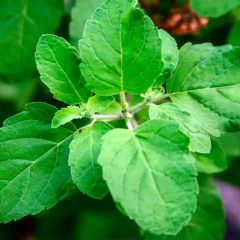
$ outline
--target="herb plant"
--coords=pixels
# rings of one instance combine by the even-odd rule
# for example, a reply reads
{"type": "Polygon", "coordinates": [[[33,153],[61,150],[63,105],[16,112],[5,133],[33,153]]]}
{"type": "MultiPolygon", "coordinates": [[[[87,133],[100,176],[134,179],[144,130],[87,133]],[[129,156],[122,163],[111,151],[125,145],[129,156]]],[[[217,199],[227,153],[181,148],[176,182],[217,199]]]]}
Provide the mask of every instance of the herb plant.
{"type": "Polygon", "coordinates": [[[150,19],[138,7],[136,0],[107,0],[98,7],[86,23],[78,50],[62,38],[49,34],[42,35],[38,43],[35,56],[36,63],[42,82],[46,84],[56,99],[70,105],[60,110],[45,103],[34,103],[28,104],[25,111],[6,120],[0,131],[0,222],[6,223],[13,220],[17,220],[29,214],[33,215],[52,207],[67,194],[69,190],[77,186],[81,192],[95,199],[102,199],[109,192],[120,211],[138,224],[144,237],[149,240],[173,239],[186,240],[191,235],[192,239],[221,240],[224,234],[224,215],[219,194],[211,179],[211,174],[223,171],[227,166],[227,160],[221,147],[215,138],[226,132],[236,132],[240,130],[240,48],[229,45],[215,47],[209,43],[194,45],[188,42],[179,51],[175,40],[167,33],[162,30],[157,30],[150,19]],[[87,125],[78,128],[72,120],[87,118],[87,125]],[[148,109],[149,113],[143,122],[139,117],[144,109],[148,109]],[[142,100],[132,105],[129,100],[140,96],[142,100]],[[118,120],[125,120],[123,128],[115,127],[118,120]]]}

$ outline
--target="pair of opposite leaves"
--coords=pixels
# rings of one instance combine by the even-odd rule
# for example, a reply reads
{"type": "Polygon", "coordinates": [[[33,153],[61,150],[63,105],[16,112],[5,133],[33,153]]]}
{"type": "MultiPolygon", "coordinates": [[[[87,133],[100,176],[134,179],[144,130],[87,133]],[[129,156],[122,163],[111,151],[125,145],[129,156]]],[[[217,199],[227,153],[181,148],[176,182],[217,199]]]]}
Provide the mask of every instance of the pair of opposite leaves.
{"type": "Polygon", "coordinates": [[[240,118],[238,93],[240,88],[238,76],[240,47],[233,48],[229,45],[221,47],[214,47],[210,44],[195,45],[187,44],[180,50],[180,59],[178,63],[178,52],[175,41],[166,33],[160,30],[159,37],[151,21],[139,9],[135,8],[135,1],[107,1],[102,7],[97,9],[91,19],[87,22],[83,38],[80,42],[81,64],[77,51],[62,39],[52,35],[43,36],[40,40],[37,48],[36,61],[43,82],[48,85],[56,98],[70,104],[74,104],[87,101],[91,93],[85,86],[86,81],[89,89],[99,95],[111,95],[116,94],[123,90],[129,93],[137,94],[146,91],[153,83],[157,86],[163,83],[161,72],[165,79],[170,78],[167,82],[167,90],[172,100],[193,116],[196,120],[206,131],[215,136],[220,136],[221,132],[237,131],[240,125],[239,118],[240,118]],[[172,70],[178,65],[171,78],[172,70]],[[79,69],[79,63],[81,70],[81,75],[79,69]]]}
{"type": "MultiPolygon", "coordinates": [[[[18,219],[28,214],[35,214],[42,210],[53,206],[66,192],[72,185],[70,181],[71,177],[67,163],[70,142],[78,131],[71,123],[55,129],[51,129],[51,121],[57,109],[46,104],[40,103],[34,103],[27,106],[27,111],[13,117],[5,121],[4,126],[0,131],[1,159],[1,221],[7,222],[13,219],[18,219]],[[18,151],[11,150],[18,146],[18,151]],[[8,173],[11,167],[11,174],[8,173]]],[[[117,188],[113,191],[122,191],[118,184],[126,161],[132,162],[126,175],[126,182],[121,183],[125,186],[124,192],[140,186],[139,197],[135,195],[135,191],[129,193],[129,197],[120,203],[128,204],[125,210],[131,205],[148,212],[153,206],[150,198],[155,191],[155,186],[152,177],[156,177],[156,185],[161,191],[162,197],[166,198],[167,208],[170,203],[174,215],[175,210],[173,205],[168,200],[178,201],[182,207],[189,207],[187,199],[183,200],[183,196],[191,198],[191,192],[180,192],[177,200],[175,192],[178,188],[178,184],[182,184],[183,190],[192,189],[191,184],[195,183],[192,163],[185,162],[184,158],[192,159],[187,150],[187,145],[189,141],[186,136],[179,131],[176,124],[168,124],[167,129],[165,122],[155,120],[143,125],[135,131],[136,137],[131,134],[132,140],[128,130],[117,130],[120,135],[127,134],[124,138],[119,138],[118,142],[122,140],[129,143],[118,154],[112,170],[116,171],[116,180],[111,170],[111,176],[115,182],[110,185],[117,188]],[[143,152],[152,157],[148,163],[155,170],[152,175],[147,171],[140,184],[136,167],[143,172],[146,161],[143,152]],[[159,176],[157,171],[161,172],[164,168],[178,181],[172,186],[172,181],[165,176],[159,176]],[[150,132],[146,131],[152,124],[166,136],[162,137],[157,133],[153,133],[151,128],[150,132]],[[172,139],[175,143],[171,144],[166,137],[175,133],[179,135],[172,139]],[[136,150],[140,154],[131,160],[128,153],[133,154],[132,150],[136,150]],[[158,142],[163,146],[161,151],[154,152],[158,142]],[[173,191],[172,195],[168,195],[167,183],[173,191]],[[143,135],[151,135],[150,142],[143,135]],[[142,146],[142,150],[137,147],[137,140],[142,146]],[[174,160],[167,158],[174,153],[174,160]],[[164,187],[161,183],[161,178],[164,178],[164,187]],[[160,160],[163,166],[158,166],[160,160]],[[147,210],[143,207],[147,203],[147,210]],[[166,156],[159,157],[160,153],[166,156]],[[190,181],[186,182],[185,176],[190,181]],[[187,170],[191,171],[189,176],[187,170]],[[139,205],[133,204],[137,201],[139,205]],[[135,187],[132,181],[137,184],[135,187]],[[163,126],[158,125],[162,122],[163,126]]],[[[90,159],[99,153],[99,137],[113,128],[103,122],[95,122],[93,129],[85,128],[81,138],[79,132],[71,146],[70,163],[74,177],[81,171],[80,167],[85,168],[81,183],[83,187],[85,182],[86,193],[89,193],[88,182],[84,181],[91,176],[88,168],[90,159]],[[82,159],[81,164],[74,167],[80,157],[82,159]],[[82,146],[76,152],[78,144],[82,146]],[[87,150],[92,146],[91,152],[87,150]],[[92,152],[93,156],[89,156],[92,152]]],[[[107,165],[112,153],[107,146],[111,141],[106,134],[103,143],[104,149],[100,157],[101,161],[106,161],[107,165]]],[[[101,179],[101,174],[96,176],[93,182],[99,177],[97,184],[101,183],[104,190],[106,185],[101,179]]],[[[158,218],[170,217],[163,208],[161,214],[157,214],[158,218]]],[[[207,210],[215,206],[221,212],[221,204],[216,205],[208,203],[207,210]]],[[[156,208],[165,206],[158,195],[156,208]]],[[[95,189],[95,197],[101,192],[101,185],[98,185],[98,189],[95,189]]],[[[99,166],[95,165],[94,173],[98,174],[101,170],[99,166]]],[[[169,227],[168,219],[164,219],[164,226],[169,227]]],[[[214,223],[223,219],[210,218],[214,223]]],[[[178,214],[183,214],[184,209],[178,209],[178,214]]],[[[205,213],[200,211],[200,217],[205,213]]],[[[114,134],[111,130],[108,134],[114,134]]],[[[205,201],[205,195],[203,205],[205,201]]]]}
{"type": "MultiPolygon", "coordinates": [[[[84,165],[89,165],[88,161],[95,160],[100,151],[99,139],[105,132],[111,129],[106,123],[98,122],[90,129],[86,129],[73,140],[77,131],[73,125],[68,124],[52,130],[50,123],[56,109],[46,104],[30,104],[25,112],[8,119],[1,130],[1,182],[2,186],[1,197],[1,221],[7,221],[21,217],[29,213],[34,214],[46,208],[51,207],[70,186],[70,174],[67,165],[68,145],[72,141],[69,163],[72,167],[73,178],[80,172],[84,165]],[[16,146],[20,147],[18,151],[11,151],[16,146]],[[8,169],[13,166],[13,172],[9,174],[8,169]],[[77,159],[81,160],[79,165],[77,159]],[[93,131],[90,135],[88,131],[93,131]],[[17,192],[19,197],[15,196],[17,192]],[[89,156],[91,154],[96,156],[89,156]]],[[[110,131],[103,139],[102,149],[99,162],[104,161],[102,164],[106,170],[105,174],[111,173],[108,185],[116,201],[120,202],[128,214],[132,217],[145,229],[149,222],[148,218],[142,218],[145,222],[140,222],[142,214],[136,216],[136,209],[146,209],[152,216],[152,210],[149,204],[153,203],[149,196],[153,198],[158,197],[155,208],[161,211],[159,222],[165,222],[165,227],[169,227],[168,212],[165,208],[165,202],[160,198],[166,195],[166,203],[172,199],[176,199],[175,193],[179,191],[178,205],[169,205],[173,214],[177,211],[182,216],[187,214],[189,219],[191,214],[183,212],[187,208],[193,209],[195,201],[191,204],[185,199],[192,199],[193,192],[187,192],[194,185],[197,192],[194,166],[185,159],[193,160],[187,149],[188,138],[179,131],[176,124],[170,124],[165,129],[166,121],[151,121],[132,132],[122,129],[110,131]],[[172,195],[164,193],[168,189],[160,185],[161,178],[171,186],[172,182],[171,178],[158,175],[158,171],[170,174],[179,183],[172,186],[172,195]],[[114,168],[108,170],[109,162],[122,141],[127,144],[122,146],[114,161],[114,168]],[[120,186],[119,181],[124,173],[128,162],[131,162],[124,181],[120,186]],[[176,135],[175,143],[171,144],[166,137],[176,135]],[[162,130],[163,138],[158,133],[154,134],[152,129],[162,130]],[[173,152],[176,159],[169,162],[169,155],[173,152]],[[146,174],[140,184],[139,174],[143,175],[145,170],[146,174]],[[167,148],[169,152],[159,158],[160,152],[164,153],[167,148]],[[148,139],[142,139],[141,134],[147,134],[148,139]],[[149,145],[154,144],[151,150],[149,152],[149,145]],[[156,144],[160,144],[161,151],[154,151],[160,148],[156,144]],[[130,205],[135,208],[128,212],[130,205]],[[154,169],[154,175],[152,175],[150,167],[154,169]],[[178,184],[182,186],[183,190],[179,189],[178,184]],[[158,159],[163,162],[160,166],[158,159]],[[149,157],[149,163],[145,157],[149,157]],[[139,206],[133,203],[139,202],[139,206]],[[114,138],[110,135],[114,133],[114,138]],[[110,142],[114,145],[109,146],[110,142]],[[139,191],[139,196],[136,191],[139,191]]],[[[96,166],[93,170],[95,175],[93,180],[97,185],[102,176],[100,168],[96,166]]],[[[95,195],[101,193],[101,189],[98,184],[96,191],[95,195]]],[[[85,181],[84,174],[88,174],[86,167],[81,176],[85,181]]],[[[158,221],[154,222],[157,228],[158,221]]],[[[81,180],[79,184],[85,184],[81,180]]],[[[88,189],[88,183],[84,186],[88,189]]],[[[106,183],[102,182],[103,188],[106,183]]]]}

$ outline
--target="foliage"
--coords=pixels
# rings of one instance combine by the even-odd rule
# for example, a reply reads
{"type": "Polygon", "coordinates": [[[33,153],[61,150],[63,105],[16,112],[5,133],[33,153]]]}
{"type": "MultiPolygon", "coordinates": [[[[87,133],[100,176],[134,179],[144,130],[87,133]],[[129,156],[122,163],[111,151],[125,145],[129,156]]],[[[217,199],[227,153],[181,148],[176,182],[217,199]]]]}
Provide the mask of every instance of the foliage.
{"type": "MultiPolygon", "coordinates": [[[[104,0],[92,1],[78,0],[72,11],[69,42],[64,38],[53,34],[59,26],[64,7],[62,1],[50,0],[41,1],[42,6],[38,8],[39,1],[22,1],[18,3],[0,0],[0,49],[5,57],[0,60],[0,71],[4,81],[0,90],[9,92],[1,97],[20,95],[19,86],[9,87],[9,82],[19,82],[32,78],[37,68],[41,79],[55,99],[52,103],[34,102],[27,105],[25,111],[8,118],[0,130],[0,222],[5,223],[23,218],[28,215],[44,214],[58,202],[62,204],[70,199],[75,187],[91,198],[111,202],[124,215],[133,221],[125,220],[127,224],[138,227],[143,236],[148,240],[188,240],[193,239],[222,240],[225,230],[222,203],[217,189],[210,175],[227,170],[227,157],[236,158],[240,156],[238,140],[234,151],[226,144],[235,139],[239,139],[240,123],[240,50],[238,38],[239,22],[234,25],[227,40],[231,45],[215,46],[210,43],[195,44],[187,42],[179,49],[176,40],[162,29],[157,30],[152,21],[140,8],[136,0],[104,0]]],[[[190,4],[201,16],[214,18],[223,15],[237,7],[239,0],[209,2],[205,5],[203,0],[191,0],[190,4]]],[[[107,218],[101,223],[97,222],[98,230],[112,224],[110,215],[101,213],[92,213],[85,218],[90,222],[97,218],[107,218]]],[[[102,239],[107,237],[102,232],[102,239]]],[[[47,91],[42,87],[40,91],[47,91]]]]}
{"type": "Polygon", "coordinates": [[[55,129],[51,129],[51,120],[57,110],[55,107],[42,103],[32,103],[27,106],[26,111],[5,121],[0,133],[1,165],[0,177],[1,181],[1,222],[7,222],[21,218],[26,215],[31,214],[35,214],[46,208],[50,208],[65,194],[68,189],[72,187],[70,172],[68,168],[67,161],[69,150],[69,145],[72,139],[76,129],[71,123],[63,127],[55,129]]]}
{"type": "Polygon", "coordinates": [[[53,33],[59,25],[61,15],[64,9],[63,1],[55,0],[31,1],[27,0],[17,1],[7,1],[1,0],[0,3],[1,6],[0,11],[0,49],[2,57],[0,61],[0,72],[5,75],[12,81],[16,81],[28,79],[32,76],[36,68],[34,61],[34,54],[37,42],[40,36],[44,33],[53,33]],[[16,59],[13,62],[12,59],[16,59]]]}
{"type": "Polygon", "coordinates": [[[175,236],[154,236],[148,232],[144,234],[147,240],[179,240],[194,239],[198,240],[203,239],[212,240],[214,239],[219,240],[223,239],[224,229],[224,215],[221,201],[219,197],[219,193],[218,190],[211,180],[209,176],[205,175],[199,175],[198,180],[200,190],[198,198],[198,206],[196,211],[193,215],[191,220],[182,230],[182,231],[175,236]]]}
{"type": "Polygon", "coordinates": [[[233,45],[234,46],[240,46],[239,34],[240,28],[240,22],[237,22],[232,28],[228,37],[228,43],[233,45]]]}
{"type": "Polygon", "coordinates": [[[226,13],[235,8],[240,4],[240,0],[229,0],[231,1],[223,0],[214,1],[198,0],[191,0],[191,5],[193,9],[197,11],[200,15],[207,17],[217,17],[226,13]]]}

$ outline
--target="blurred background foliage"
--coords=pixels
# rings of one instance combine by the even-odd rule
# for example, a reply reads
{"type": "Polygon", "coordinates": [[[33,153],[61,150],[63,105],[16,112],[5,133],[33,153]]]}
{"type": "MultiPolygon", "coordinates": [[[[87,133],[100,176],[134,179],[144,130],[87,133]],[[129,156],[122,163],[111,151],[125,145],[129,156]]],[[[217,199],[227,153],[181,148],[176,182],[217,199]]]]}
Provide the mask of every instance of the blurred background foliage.
{"type": "MultiPolygon", "coordinates": [[[[41,34],[53,33],[64,38],[77,47],[78,41],[83,35],[84,25],[95,9],[102,4],[103,0],[0,0],[0,50],[1,54],[0,63],[0,107],[1,111],[0,118],[1,123],[7,118],[23,110],[28,102],[43,101],[64,108],[64,104],[54,99],[48,89],[41,82],[35,66],[34,55],[37,42],[41,34]]],[[[120,213],[109,195],[102,201],[93,200],[82,194],[77,190],[73,190],[53,208],[45,211],[35,216],[30,216],[16,222],[12,222],[5,225],[0,224],[0,240],[74,240],[135,239],[141,239],[139,230],[135,223],[120,213]]],[[[240,46],[240,0],[220,0],[216,1],[202,0],[140,0],[139,5],[150,17],[158,28],[162,28],[171,34],[176,39],[179,48],[187,42],[197,43],[210,42],[215,45],[231,44],[235,46],[240,46]]],[[[229,133],[224,135],[218,140],[222,146],[228,158],[229,164],[229,169],[215,177],[221,181],[220,188],[222,184],[235,191],[239,200],[233,199],[229,206],[234,209],[240,201],[240,195],[238,188],[240,188],[240,133],[229,133]]],[[[240,221],[232,227],[232,220],[228,213],[228,207],[225,203],[228,227],[226,238],[230,240],[239,239],[240,221]]],[[[147,112],[145,108],[139,116],[139,121],[144,122],[147,118],[147,112]]],[[[133,105],[142,99],[137,96],[130,100],[133,105]]],[[[117,126],[125,126],[121,121],[114,124],[117,126]]],[[[236,214],[240,217],[240,209],[236,214]]]]}

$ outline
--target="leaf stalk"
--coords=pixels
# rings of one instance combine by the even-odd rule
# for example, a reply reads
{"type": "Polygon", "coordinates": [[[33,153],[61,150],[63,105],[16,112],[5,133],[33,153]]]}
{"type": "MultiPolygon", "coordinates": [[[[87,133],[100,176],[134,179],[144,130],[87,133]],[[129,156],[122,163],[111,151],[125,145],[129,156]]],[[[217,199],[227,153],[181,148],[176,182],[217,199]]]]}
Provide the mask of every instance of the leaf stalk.
{"type": "Polygon", "coordinates": [[[171,95],[169,94],[165,94],[151,99],[150,100],[146,99],[142,102],[131,108],[130,108],[129,112],[133,115],[142,109],[146,107],[151,103],[158,103],[167,98],[171,95]]]}

